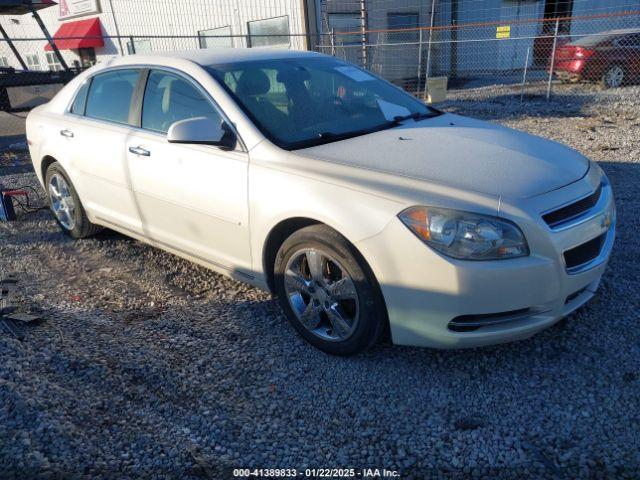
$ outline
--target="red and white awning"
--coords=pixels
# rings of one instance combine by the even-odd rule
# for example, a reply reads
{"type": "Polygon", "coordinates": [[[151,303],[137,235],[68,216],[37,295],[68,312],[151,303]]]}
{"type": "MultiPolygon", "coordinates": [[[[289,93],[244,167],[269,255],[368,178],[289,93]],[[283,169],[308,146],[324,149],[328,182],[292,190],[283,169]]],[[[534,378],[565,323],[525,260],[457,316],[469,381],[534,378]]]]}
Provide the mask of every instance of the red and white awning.
{"type": "MultiPolygon", "coordinates": [[[[99,18],[94,18],[64,23],[57,31],[53,37],[53,41],[59,50],[64,50],[104,46],[104,40],[102,36],[102,30],[99,18]]],[[[48,43],[45,47],[45,51],[52,51],[52,46],[48,43]]]]}

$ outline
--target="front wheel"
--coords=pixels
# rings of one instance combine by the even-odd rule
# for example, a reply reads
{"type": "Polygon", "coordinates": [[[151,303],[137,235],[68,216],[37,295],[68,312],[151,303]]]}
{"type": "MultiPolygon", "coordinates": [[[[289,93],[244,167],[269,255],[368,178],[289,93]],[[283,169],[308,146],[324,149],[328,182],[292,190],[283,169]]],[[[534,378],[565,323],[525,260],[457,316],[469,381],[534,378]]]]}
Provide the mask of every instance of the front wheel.
{"type": "Polygon", "coordinates": [[[53,213],[58,224],[64,233],[75,239],[84,238],[93,235],[101,230],[102,228],[91,223],[88,219],[77,193],[66,172],[59,163],[55,162],[48,167],[45,178],[45,185],[50,202],[50,206],[53,213]]]}
{"type": "Polygon", "coordinates": [[[356,250],[342,235],[325,225],[315,225],[298,230],[284,242],[277,255],[275,263],[275,288],[279,302],[287,317],[302,337],[324,352],[336,355],[350,355],[364,350],[376,342],[380,336],[386,321],[384,304],[377,284],[368,266],[356,250]]]}

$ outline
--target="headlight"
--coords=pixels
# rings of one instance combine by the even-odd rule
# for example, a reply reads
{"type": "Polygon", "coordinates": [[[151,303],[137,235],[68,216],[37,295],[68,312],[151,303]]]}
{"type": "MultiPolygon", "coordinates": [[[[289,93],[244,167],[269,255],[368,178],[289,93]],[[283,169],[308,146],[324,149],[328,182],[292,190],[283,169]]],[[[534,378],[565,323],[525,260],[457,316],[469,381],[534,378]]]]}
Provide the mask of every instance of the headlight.
{"type": "Polygon", "coordinates": [[[529,255],[529,249],[523,234],[515,224],[500,218],[450,209],[417,206],[406,209],[399,214],[399,218],[411,231],[428,245],[443,254],[457,259],[476,260],[489,260],[515,258],[529,255]]]}

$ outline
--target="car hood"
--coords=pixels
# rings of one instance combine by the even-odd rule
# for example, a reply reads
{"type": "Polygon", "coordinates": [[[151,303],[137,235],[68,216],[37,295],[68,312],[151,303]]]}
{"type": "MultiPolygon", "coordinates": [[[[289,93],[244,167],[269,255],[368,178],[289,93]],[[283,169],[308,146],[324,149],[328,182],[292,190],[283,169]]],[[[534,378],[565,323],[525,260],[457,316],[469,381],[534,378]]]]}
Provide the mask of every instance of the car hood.
{"type": "Polygon", "coordinates": [[[444,114],[437,117],[416,122],[409,120],[397,127],[345,140],[300,150],[296,153],[323,160],[443,184],[456,188],[485,194],[515,198],[531,197],[557,189],[582,178],[588,170],[589,162],[583,155],[559,143],[490,123],[451,114],[444,114]]]}

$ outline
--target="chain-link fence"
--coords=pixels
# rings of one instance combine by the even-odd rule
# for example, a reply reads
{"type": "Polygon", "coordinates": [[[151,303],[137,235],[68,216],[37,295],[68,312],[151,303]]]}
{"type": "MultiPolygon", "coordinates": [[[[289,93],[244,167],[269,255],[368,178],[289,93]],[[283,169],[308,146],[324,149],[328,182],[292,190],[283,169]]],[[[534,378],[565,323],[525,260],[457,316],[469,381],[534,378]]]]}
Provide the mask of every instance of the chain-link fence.
{"type": "Polygon", "coordinates": [[[355,63],[376,73],[420,97],[426,96],[433,77],[445,77],[450,91],[475,90],[478,96],[488,94],[487,86],[509,86],[528,95],[552,95],[554,84],[561,82],[598,84],[611,89],[637,82],[640,78],[640,11],[634,11],[573,17],[562,17],[534,20],[517,20],[462,24],[450,26],[419,27],[400,29],[333,31],[323,38],[319,50],[355,63]]]}
{"type": "MultiPolygon", "coordinates": [[[[225,47],[246,48],[270,47],[314,50],[350,61],[383,77],[421,98],[428,98],[437,84],[446,84],[450,95],[462,92],[477,98],[494,94],[490,87],[501,86],[524,99],[552,95],[557,84],[566,82],[615,88],[640,81],[640,5],[637,10],[548,18],[525,18],[521,15],[500,20],[437,25],[435,11],[431,16],[431,26],[418,25],[417,14],[387,12],[386,22],[377,22],[387,27],[396,26],[400,28],[367,28],[376,22],[360,13],[323,13],[328,31],[315,34],[274,34],[257,31],[242,35],[229,35],[216,29],[191,35],[100,35],[99,40],[105,45],[99,59],[88,49],[78,49],[74,52],[51,49],[45,37],[0,38],[0,110],[24,111],[50,97],[76,74],[97,61],[104,61],[106,57],[149,52],[225,47]],[[21,60],[21,66],[10,66],[8,60],[16,54],[21,60]],[[42,60],[43,47],[47,48],[45,64],[42,60]]],[[[92,40],[90,36],[63,38],[56,35],[55,43],[92,40]]],[[[421,18],[429,17],[428,7],[421,18]]]]}

